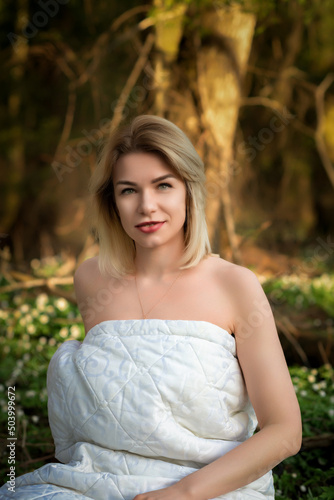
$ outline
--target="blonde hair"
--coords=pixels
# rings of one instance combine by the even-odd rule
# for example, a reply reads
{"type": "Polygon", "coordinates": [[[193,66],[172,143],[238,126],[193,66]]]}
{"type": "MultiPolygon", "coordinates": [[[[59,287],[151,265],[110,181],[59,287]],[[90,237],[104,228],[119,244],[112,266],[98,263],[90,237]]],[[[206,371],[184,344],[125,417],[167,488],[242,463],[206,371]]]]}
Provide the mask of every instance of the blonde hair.
{"type": "Polygon", "coordinates": [[[190,268],[198,264],[202,258],[209,254],[211,250],[205,218],[205,203],[206,195],[204,165],[192,144],[185,134],[174,124],[164,118],[148,115],[136,116],[130,124],[114,132],[106,144],[97,166],[90,180],[89,187],[93,209],[91,219],[94,232],[99,241],[99,270],[104,275],[109,274],[116,277],[120,277],[135,272],[134,260],[136,251],[134,242],[127,234],[122,227],[115,203],[112,173],[114,166],[122,155],[138,152],[146,152],[158,155],[184,180],[186,188],[186,221],[184,227],[185,250],[180,263],[180,269],[190,268]]]}

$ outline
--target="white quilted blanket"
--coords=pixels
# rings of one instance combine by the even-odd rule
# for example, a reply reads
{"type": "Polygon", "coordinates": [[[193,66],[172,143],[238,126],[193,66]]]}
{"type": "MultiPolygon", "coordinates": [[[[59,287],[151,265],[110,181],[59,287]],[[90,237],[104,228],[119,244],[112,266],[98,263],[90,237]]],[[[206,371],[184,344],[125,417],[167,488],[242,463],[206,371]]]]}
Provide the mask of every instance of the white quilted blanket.
{"type": "MultiPolygon", "coordinates": [[[[15,495],[4,486],[0,490],[0,498],[17,498],[28,500],[44,498],[61,499],[131,500],[139,493],[165,487],[225,454],[253,434],[257,422],[246,393],[243,378],[237,358],[234,338],[221,328],[208,322],[200,321],[146,319],[142,320],[111,320],[102,322],[91,329],[82,343],[78,341],[67,341],[57,350],[50,363],[48,372],[49,420],[56,447],[56,457],[61,463],[49,464],[16,480],[15,495]]],[[[234,492],[219,497],[219,499],[274,499],[272,475],[270,471],[261,478],[234,492]]]]}

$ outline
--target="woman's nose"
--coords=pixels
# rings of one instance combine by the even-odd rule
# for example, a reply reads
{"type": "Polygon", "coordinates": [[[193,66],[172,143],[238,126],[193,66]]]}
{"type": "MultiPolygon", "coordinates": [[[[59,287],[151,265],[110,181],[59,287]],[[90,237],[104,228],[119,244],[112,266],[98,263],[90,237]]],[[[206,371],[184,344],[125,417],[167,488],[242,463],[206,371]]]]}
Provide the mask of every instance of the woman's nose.
{"type": "Polygon", "coordinates": [[[142,213],[147,213],[154,212],[156,209],[156,202],[154,194],[148,191],[143,191],[141,194],[139,201],[139,205],[138,210],[142,213]]]}

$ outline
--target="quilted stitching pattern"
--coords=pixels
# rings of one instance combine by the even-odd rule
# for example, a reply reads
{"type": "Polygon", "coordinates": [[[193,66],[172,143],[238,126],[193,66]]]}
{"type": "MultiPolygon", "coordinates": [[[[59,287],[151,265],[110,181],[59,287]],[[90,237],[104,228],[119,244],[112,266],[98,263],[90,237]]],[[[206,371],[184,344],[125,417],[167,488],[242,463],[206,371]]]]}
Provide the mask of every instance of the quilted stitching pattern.
{"type": "MultiPolygon", "coordinates": [[[[64,464],[49,464],[17,480],[17,494],[21,491],[22,496],[14,496],[4,488],[0,488],[0,498],[23,498],[29,500],[40,498],[83,498],[132,500],[137,493],[167,486],[224,454],[252,435],[257,424],[254,412],[247,397],[241,372],[236,356],[235,340],[224,330],[206,321],[164,320],[144,320],[104,321],[91,329],[83,342],[68,341],[61,346],[51,360],[48,372],[49,419],[56,447],[56,456],[64,464]]],[[[272,475],[268,474],[238,491],[218,498],[232,500],[251,498],[274,499],[272,475]]]]}

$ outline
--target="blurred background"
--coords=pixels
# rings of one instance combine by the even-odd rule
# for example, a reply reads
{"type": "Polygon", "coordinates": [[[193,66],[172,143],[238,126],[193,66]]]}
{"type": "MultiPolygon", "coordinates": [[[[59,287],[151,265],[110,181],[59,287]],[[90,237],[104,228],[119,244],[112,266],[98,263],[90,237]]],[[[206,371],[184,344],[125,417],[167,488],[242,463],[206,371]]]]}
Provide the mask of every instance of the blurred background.
{"type": "MultiPolygon", "coordinates": [[[[304,416],[304,452],[276,469],[277,498],[333,498],[331,460],[334,429],[333,349],[334,313],[334,3],[330,0],[152,0],[147,2],[106,0],[0,0],[1,45],[0,104],[1,141],[0,172],[0,297],[2,420],[5,426],[0,436],[4,445],[6,433],[7,386],[17,386],[17,410],[19,473],[28,472],[54,456],[47,422],[45,380],[48,361],[62,341],[82,337],[84,333],[73,290],[72,276],[79,262],[99,253],[89,222],[88,183],[102,145],[114,128],[139,114],[155,114],[173,121],[188,135],[206,165],[207,195],[206,215],[213,252],[230,261],[249,267],[258,275],[270,302],[304,416]]],[[[1,454],[5,478],[7,453],[4,447],[1,454]]]]}

